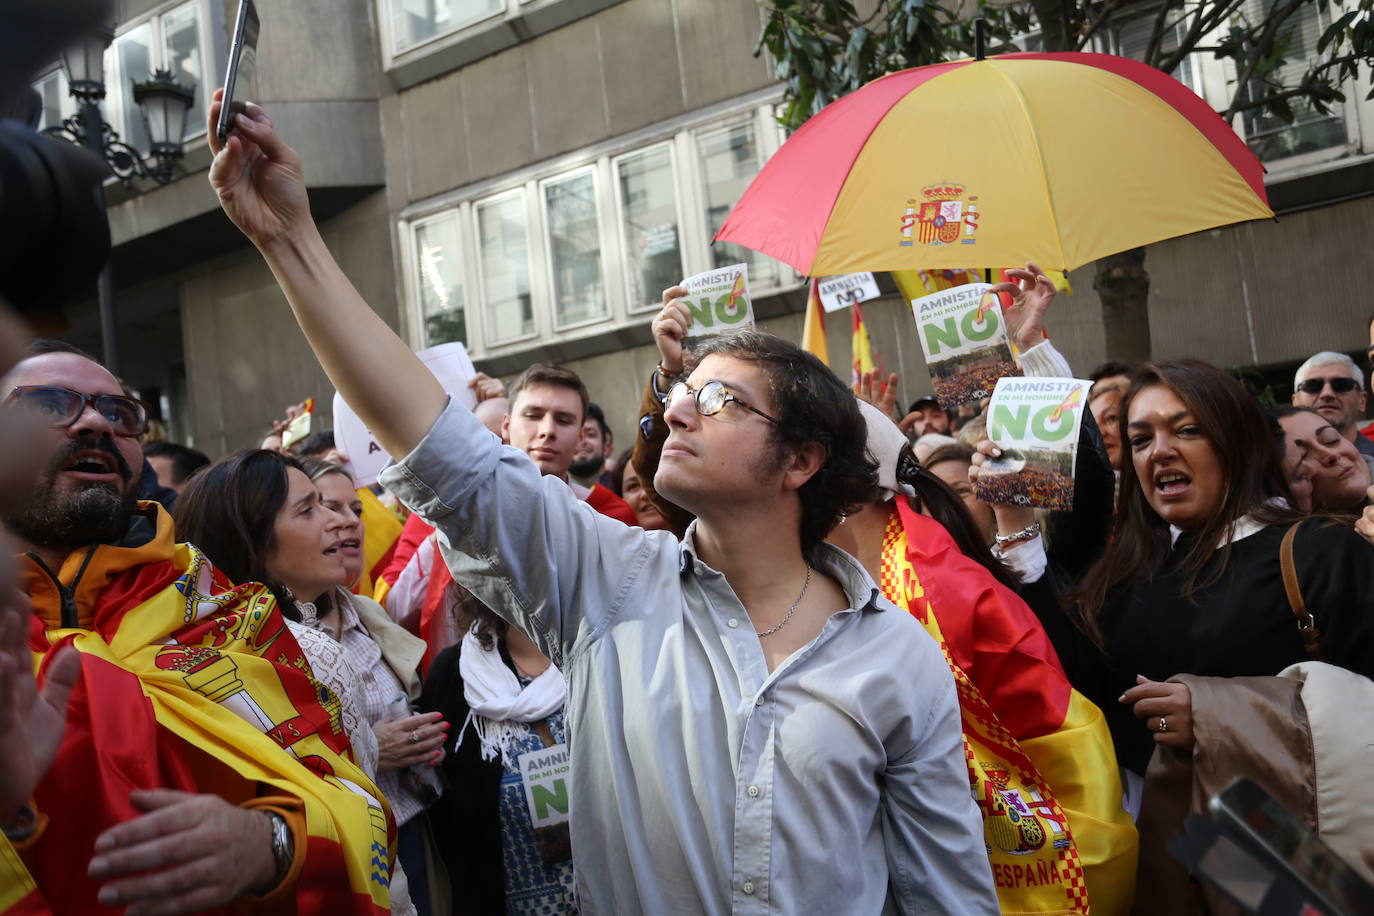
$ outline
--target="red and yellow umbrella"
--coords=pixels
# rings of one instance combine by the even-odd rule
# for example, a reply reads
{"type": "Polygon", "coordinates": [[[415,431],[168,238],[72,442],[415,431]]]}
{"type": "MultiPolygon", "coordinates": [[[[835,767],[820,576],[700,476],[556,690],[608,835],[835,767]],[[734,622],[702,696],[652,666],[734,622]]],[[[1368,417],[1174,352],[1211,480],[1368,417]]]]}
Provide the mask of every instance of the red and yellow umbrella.
{"type": "Polygon", "coordinates": [[[830,104],[799,129],[766,164],[715,236],[773,256],[811,277],[872,270],[938,269],[965,264],[1038,264],[1069,269],[1129,248],[1239,221],[1271,217],[1259,161],[1221,118],[1191,90],[1155,68],[1122,57],[1085,53],[1020,53],[920,67],[887,75],[830,104]]]}

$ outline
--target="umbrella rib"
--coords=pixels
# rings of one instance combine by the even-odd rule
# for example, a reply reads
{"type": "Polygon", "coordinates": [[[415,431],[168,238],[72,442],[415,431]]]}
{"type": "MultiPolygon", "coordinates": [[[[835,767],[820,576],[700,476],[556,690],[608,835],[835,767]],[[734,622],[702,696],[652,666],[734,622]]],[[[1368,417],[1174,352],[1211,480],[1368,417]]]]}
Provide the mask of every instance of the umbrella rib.
{"type": "Polygon", "coordinates": [[[1044,190],[1046,206],[1054,233],[1054,244],[1059,253],[1060,265],[1051,265],[1066,270],[1079,265],[1069,265],[1062,243],[1062,237],[1051,193],[1049,179],[1045,169],[1045,159],[1034,121],[1031,116],[1025,98],[1017,84],[991,60],[986,61],[1009,86],[1019,105],[1035,150],[1036,159],[1042,174],[1042,183],[1044,190]]]}

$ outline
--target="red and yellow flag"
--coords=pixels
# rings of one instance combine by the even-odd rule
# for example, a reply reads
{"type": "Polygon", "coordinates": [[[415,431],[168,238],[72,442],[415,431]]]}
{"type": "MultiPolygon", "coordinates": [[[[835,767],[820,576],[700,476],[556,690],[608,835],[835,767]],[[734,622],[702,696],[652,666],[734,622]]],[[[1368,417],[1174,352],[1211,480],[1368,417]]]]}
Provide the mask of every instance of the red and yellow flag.
{"type": "Polygon", "coordinates": [[[881,586],[884,596],[913,615],[940,646],[956,682],[970,782],[984,822],[986,843],[1002,911],[1023,914],[1128,913],[1133,897],[1138,838],[1133,822],[1121,806],[1121,786],[1111,737],[1101,711],[1071,687],[1042,626],[1022,600],[961,552],[940,523],[920,514],[899,497],[890,515],[882,549],[881,586]]]}
{"type": "Polygon", "coordinates": [[[852,306],[853,317],[852,336],[852,375],[851,384],[857,386],[863,375],[874,372],[877,366],[871,341],[859,303],[855,301],[852,306]]]}
{"type": "Polygon", "coordinates": [[[195,546],[171,543],[171,521],[159,513],[159,539],[167,542],[162,559],[119,569],[101,559],[122,551],[98,546],[85,576],[102,582],[91,629],[47,629],[35,614],[28,638],[37,663],[68,643],[81,653],[81,673],[70,699],[66,738],[35,796],[36,808],[50,819],[46,831],[20,851],[34,890],[16,903],[15,912],[95,912],[99,883],[87,877],[82,854],[105,829],[143,814],[130,803],[130,789],[156,788],[213,793],[242,807],[266,806],[287,812],[299,827],[295,883],[257,906],[263,912],[385,913],[389,908],[390,863],[394,857],[394,826],[387,803],[352,758],[338,699],[318,682],[267,588],[254,584],[232,587],[195,546]]]}
{"type": "Polygon", "coordinates": [[[372,597],[380,603],[384,603],[385,595],[390,586],[383,588],[382,572],[388,566],[404,526],[402,519],[392,510],[383,504],[369,488],[358,488],[357,494],[362,504],[361,518],[364,532],[363,546],[364,562],[360,579],[351,590],[356,594],[372,597]]]}
{"type": "Polygon", "coordinates": [[[819,295],[817,279],[813,278],[810,281],[801,345],[802,349],[814,355],[828,366],[829,359],[823,307],[819,295]]]}

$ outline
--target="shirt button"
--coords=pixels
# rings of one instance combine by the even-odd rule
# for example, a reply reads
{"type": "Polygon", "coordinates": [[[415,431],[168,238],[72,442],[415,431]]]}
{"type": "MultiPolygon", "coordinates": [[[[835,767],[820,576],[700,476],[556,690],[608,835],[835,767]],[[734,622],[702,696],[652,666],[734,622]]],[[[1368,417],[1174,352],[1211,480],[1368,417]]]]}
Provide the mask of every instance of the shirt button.
{"type": "Polygon", "coordinates": [[[762,694],[756,700],[756,706],[761,706],[765,703],[765,698],[762,694]]]}
{"type": "Polygon", "coordinates": [[[752,798],[757,798],[760,794],[760,790],[758,786],[754,785],[750,785],[747,789],[747,794],[752,798]]]}
{"type": "Polygon", "coordinates": [[[699,562],[695,564],[695,573],[699,576],[703,574],[705,570],[704,564],[699,562]]]}
{"type": "Polygon", "coordinates": [[[731,618],[727,620],[727,626],[733,629],[738,627],[739,623],[736,618],[731,618]]]}
{"type": "Polygon", "coordinates": [[[751,881],[747,881],[742,885],[742,889],[744,893],[749,895],[753,894],[755,889],[755,885],[751,881]]]}

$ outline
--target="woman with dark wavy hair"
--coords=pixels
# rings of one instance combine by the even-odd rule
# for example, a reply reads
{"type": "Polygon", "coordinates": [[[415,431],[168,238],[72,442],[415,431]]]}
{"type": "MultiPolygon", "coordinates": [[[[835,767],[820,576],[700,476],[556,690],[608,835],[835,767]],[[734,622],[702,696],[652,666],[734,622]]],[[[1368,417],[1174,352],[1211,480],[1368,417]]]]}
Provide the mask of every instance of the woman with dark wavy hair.
{"type": "Polygon", "coordinates": [[[1311,657],[1283,584],[1279,549],[1286,533],[1296,524],[1293,554],[1302,596],[1315,621],[1324,660],[1367,676],[1374,675],[1374,550],[1348,527],[1318,518],[1306,519],[1290,505],[1278,441],[1257,403],[1230,375],[1200,360],[1176,360],[1144,365],[1122,404],[1120,434],[1126,448],[1114,532],[1106,551],[1068,596],[1068,618],[1043,617],[1073,683],[1105,710],[1122,766],[1142,777],[1156,744],[1187,750],[1196,746],[1190,688],[1165,680],[1179,674],[1216,677],[1269,676],[1311,657]]]}

